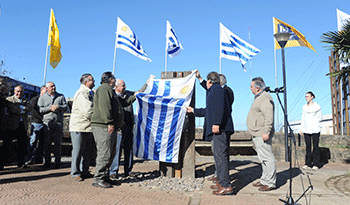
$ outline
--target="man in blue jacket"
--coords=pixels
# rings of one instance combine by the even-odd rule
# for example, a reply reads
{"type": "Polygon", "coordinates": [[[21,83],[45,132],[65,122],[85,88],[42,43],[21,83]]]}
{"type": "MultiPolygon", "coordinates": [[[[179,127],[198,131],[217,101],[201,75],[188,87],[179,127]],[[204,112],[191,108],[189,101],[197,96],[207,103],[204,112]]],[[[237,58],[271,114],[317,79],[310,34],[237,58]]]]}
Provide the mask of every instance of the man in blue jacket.
{"type": "Polygon", "coordinates": [[[207,77],[207,87],[206,104],[206,108],[194,109],[191,107],[186,107],[188,113],[193,113],[199,117],[205,117],[206,128],[205,132],[207,138],[212,138],[214,142],[214,157],[216,165],[218,177],[218,182],[209,188],[214,189],[213,194],[218,195],[225,195],[232,194],[233,190],[230,184],[229,177],[229,139],[230,135],[234,133],[233,124],[228,100],[224,89],[220,85],[220,78],[218,72],[210,72],[207,77]]]}

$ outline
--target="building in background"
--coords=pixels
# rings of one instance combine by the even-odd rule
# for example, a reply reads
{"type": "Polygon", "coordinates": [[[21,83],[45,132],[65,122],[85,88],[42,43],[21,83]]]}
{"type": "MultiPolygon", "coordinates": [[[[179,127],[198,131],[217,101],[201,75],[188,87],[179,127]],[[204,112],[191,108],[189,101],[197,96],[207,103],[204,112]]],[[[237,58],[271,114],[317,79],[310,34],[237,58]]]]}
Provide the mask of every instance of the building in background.
{"type": "MultiPolygon", "coordinates": [[[[329,115],[324,115],[323,114],[321,123],[320,123],[322,128],[321,129],[321,135],[333,135],[333,123],[332,114],[327,114],[329,115]]],[[[290,122],[290,125],[294,133],[299,133],[300,126],[301,122],[301,120],[298,121],[290,122]]]]}
{"type": "Polygon", "coordinates": [[[31,98],[40,94],[40,86],[38,86],[24,82],[17,80],[14,79],[9,77],[0,75],[0,78],[7,78],[7,81],[12,84],[10,89],[9,90],[8,96],[10,96],[14,94],[14,87],[18,85],[23,85],[24,89],[24,96],[27,100],[31,100],[31,98]]]}

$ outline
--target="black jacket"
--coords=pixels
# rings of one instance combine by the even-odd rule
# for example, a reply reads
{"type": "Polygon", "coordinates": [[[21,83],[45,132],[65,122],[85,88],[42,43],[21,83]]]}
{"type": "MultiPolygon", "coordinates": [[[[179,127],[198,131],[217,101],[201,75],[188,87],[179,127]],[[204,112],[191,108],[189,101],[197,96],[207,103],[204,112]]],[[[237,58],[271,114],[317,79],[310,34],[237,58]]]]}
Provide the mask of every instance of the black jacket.
{"type": "Polygon", "coordinates": [[[231,115],[231,110],[225,90],[218,84],[214,84],[207,90],[206,101],[206,108],[194,109],[194,116],[205,117],[205,122],[204,131],[207,138],[212,135],[213,135],[212,130],[213,125],[220,125],[220,132],[225,132],[229,135],[233,134],[234,130],[233,123],[231,115]]]}

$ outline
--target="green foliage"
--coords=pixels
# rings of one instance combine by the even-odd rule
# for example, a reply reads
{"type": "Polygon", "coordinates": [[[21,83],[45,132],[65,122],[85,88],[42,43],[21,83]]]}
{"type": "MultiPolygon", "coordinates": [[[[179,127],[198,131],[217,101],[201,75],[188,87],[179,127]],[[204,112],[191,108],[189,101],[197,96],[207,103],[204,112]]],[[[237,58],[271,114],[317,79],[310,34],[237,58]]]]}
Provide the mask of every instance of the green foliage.
{"type": "MultiPolygon", "coordinates": [[[[322,34],[320,40],[320,42],[328,44],[325,48],[330,50],[334,50],[334,52],[339,54],[339,55],[338,59],[334,59],[338,62],[341,61],[346,63],[350,63],[350,21],[348,20],[344,26],[342,31],[330,31],[322,34]]],[[[350,68],[346,68],[341,70],[326,74],[326,75],[330,77],[334,77],[339,76],[338,80],[345,77],[345,75],[350,73],[350,68]]]]}

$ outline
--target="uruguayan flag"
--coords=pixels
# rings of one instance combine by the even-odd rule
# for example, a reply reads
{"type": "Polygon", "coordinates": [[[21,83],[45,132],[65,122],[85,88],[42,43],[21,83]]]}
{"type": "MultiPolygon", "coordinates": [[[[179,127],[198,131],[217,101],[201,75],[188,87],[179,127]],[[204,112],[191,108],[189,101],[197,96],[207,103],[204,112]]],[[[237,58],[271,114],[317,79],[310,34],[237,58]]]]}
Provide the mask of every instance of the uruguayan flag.
{"type": "Polygon", "coordinates": [[[246,42],[234,34],[229,30],[222,24],[220,22],[220,58],[226,58],[231,60],[240,61],[242,65],[243,69],[244,68],[245,63],[251,58],[257,54],[260,50],[246,42]]]}
{"type": "Polygon", "coordinates": [[[175,33],[175,32],[172,28],[169,22],[170,21],[167,21],[167,25],[166,40],[166,50],[169,55],[171,58],[176,56],[180,53],[183,48],[175,33]]]}
{"type": "Polygon", "coordinates": [[[183,78],[169,79],[151,79],[144,93],[139,93],[136,95],[137,101],[137,117],[135,127],[134,155],[140,158],[154,160],[171,163],[178,163],[180,140],[186,114],[185,106],[189,105],[191,100],[196,76],[194,71],[188,76],[183,78]]]}
{"type": "Polygon", "coordinates": [[[140,42],[136,36],[136,35],[131,29],[128,25],[126,25],[118,16],[116,36],[117,35],[116,39],[116,43],[115,47],[123,49],[132,54],[144,60],[151,62],[151,59],[147,57],[147,55],[143,49],[140,42]]]}

